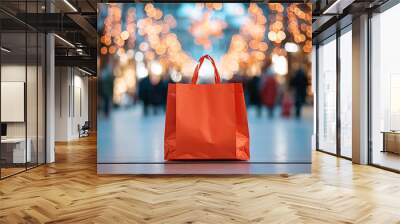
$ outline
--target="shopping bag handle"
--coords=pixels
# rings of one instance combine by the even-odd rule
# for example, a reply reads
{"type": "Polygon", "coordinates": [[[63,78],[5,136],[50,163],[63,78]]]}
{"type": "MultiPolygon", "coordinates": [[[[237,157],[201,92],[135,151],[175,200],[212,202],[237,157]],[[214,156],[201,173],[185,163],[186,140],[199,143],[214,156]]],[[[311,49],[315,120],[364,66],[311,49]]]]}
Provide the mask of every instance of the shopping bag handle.
{"type": "Polygon", "coordinates": [[[214,73],[215,83],[220,83],[220,76],[219,74],[213,58],[207,54],[205,55],[203,55],[199,60],[199,62],[196,67],[193,74],[192,79],[192,84],[196,84],[198,79],[198,73],[202,64],[203,64],[204,60],[204,59],[208,59],[211,63],[212,64],[214,69],[214,73]]]}

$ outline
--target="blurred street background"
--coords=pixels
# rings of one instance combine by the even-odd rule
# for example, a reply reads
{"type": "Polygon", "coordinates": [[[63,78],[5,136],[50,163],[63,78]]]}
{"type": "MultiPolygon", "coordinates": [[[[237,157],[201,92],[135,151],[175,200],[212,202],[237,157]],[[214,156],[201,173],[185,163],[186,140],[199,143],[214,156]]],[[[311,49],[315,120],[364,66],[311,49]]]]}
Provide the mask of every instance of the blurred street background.
{"type": "MultiPolygon", "coordinates": [[[[98,130],[99,162],[163,162],[163,136],[166,98],[168,83],[189,82],[198,58],[205,54],[209,54],[216,60],[223,82],[242,82],[245,93],[251,138],[252,161],[267,162],[307,162],[311,160],[312,112],[313,95],[311,84],[311,47],[311,4],[201,3],[168,3],[161,4],[109,3],[99,5],[98,29],[99,35],[99,99],[98,130]]],[[[213,68],[207,61],[200,70],[200,83],[213,81],[213,68]]]]}

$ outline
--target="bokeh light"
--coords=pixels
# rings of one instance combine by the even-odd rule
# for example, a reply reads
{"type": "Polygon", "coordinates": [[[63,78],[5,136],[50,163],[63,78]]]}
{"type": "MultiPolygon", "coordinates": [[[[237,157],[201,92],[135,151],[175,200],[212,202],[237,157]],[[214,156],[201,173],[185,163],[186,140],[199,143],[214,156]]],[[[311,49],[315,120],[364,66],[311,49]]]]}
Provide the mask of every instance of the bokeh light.
{"type": "Polygon", "coordinates": [[[99,5],[98,29],[99,35],[99,68],[110,66],[110,69],[101,69],[100,78],[108,76],[112,76],[114,87],[113,98],[114,104],[122,104],[128,95],[134,97],[138,80],[148,77],[159,77],[151,79],[154,81],[166,79],[175,82],[187,82],[191,77],[198,57],[206,53],[211,55],[215,58],[223,80],[227,81],[232,80],[236,74],[245,77],[260,76],[269,66],[274,69],[276,73],[283,76],[291,72],[290,56],[298,60],[308,57],[312,50],[311,4],[253,3],[173,3],[169,4],[155,3],[109,3],[99,5]]]}

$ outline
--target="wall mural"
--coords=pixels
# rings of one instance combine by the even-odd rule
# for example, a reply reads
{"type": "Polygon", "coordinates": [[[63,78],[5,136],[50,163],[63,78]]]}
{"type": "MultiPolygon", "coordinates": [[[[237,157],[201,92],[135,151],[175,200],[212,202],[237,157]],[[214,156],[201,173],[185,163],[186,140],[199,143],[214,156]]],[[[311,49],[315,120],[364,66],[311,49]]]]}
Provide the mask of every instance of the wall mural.
{"type": "MultiPolygon", "coordinates": [[[[313,95],[311,85],[311,53],[312,49],[311,4],[297,4],[213,3],[110,3],[98,5],[98,48],[99,91],[98,126],[98,163],[164,163],[163,141],[168,85],[176,83],[189,83],[200,56],[207,54],[214,58],[222,83],[238,82],[242,84],[248,113],[252,156],[249,162],[303,162],[307,163],[311,162],[312,106],[313,95]],[[291,149],[290,144],[294,141],[298,142],[298,149],[291,149]],[[298,134],[290,134],[290,129],[298,134]]],[[[210,63],[204,63],[200,70],[199,83],[208,83],[214,80],[214,70],[210,63]]]]}

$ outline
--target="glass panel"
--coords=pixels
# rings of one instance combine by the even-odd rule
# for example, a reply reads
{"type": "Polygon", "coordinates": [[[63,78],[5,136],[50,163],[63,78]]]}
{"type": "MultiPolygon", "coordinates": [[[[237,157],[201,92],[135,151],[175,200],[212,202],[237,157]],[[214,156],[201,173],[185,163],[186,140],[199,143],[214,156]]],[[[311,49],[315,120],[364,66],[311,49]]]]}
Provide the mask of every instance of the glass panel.
{"type": "MultiPolygon", "coordinates": [[[[38,71],[38,65],[39,61],[38,52],[39,39],[38,34],[36,30],[28,29],[27,32],[27,53],[28,55],[27,60],[27,97],[26,101],[27,105],[27,133],[28,151],[30,147],[31,155],[30,162],[27,163],[28,168],[32,167],[37,166],[38,162],[38,71]]],[[[33,24],[38,23],[38,16],[31,17],[32,13],[36,13],[39,11],[39,7],[38,2],[35,1],[31,2],[27,2],[27,6],[26,10],[29,19],[33,24]]]]}
{"type": "Polygon", "coordinates": [[[318,114],[319,112],[318,127],[319,132],[318,135],[318,144],[319,149],[332,153],[336,153],[336,39],[332,38],[333,40],[319,46],[318,51],[318,60],[319,66],[318,75],[319,73],[318,82],[318,95],[319,107],[318,114]]]}
{"type": "Polygon", "coordinates": [[[340,38],[340,67],[341,71],[340,76],[340,109],[341,131],[341,155],[347,157],[352,158],[352,34],[351,30],[342,35],[340,38]]]}
{"type": "Polygon", "coordinates": [[[400,104],[398,98],[400,94],[400,70],[398,58],[398,52],[400,52],[400,46],[398,43],[398,31],[392,27],[397,27],[397,24],[400,19],[400,5],[397,5],[392,8],[382,13],[372,17],[372,78],[371,82],[372,92],[371,118],[372,122],[371,130],[372,136],[372,163],[393,169],[400,170],[400,104]]]}
{"type": "Polygon", "coordinates": [[[0,158],[1,176],[2,178],[34,166],[45,161],[44,141],[45,115],[44,105],[45,93],[45,82],[43,66],[45,63],[45,35],[39,33],[30,26],[20,21],[28,21],[33,24],[39,21],[31,21],[40,18],[33,14],[45,11],[44,5],[45,1],[27,1],[23,0],[9,1],[0,1],[0,6],[11,14],[7,14],[0,12],[1,56],[0,60],[1,70],[1,95],[2,103],[0,108],[1,112],[2,132],[2,141],[0,147],[0,158]]]}
{"type": "Polygon", "coordinates": [[[26,101],[27,105],[27,134],[28,150],[30,146],[30,162],[27,164],[29,168],[37,165],[37,145],[38,147],[37,140],[38,125],[37,123],[38,119],[37,118],[38,113],[37,109],[38,87],[37,89],[38,73],[38,67],[37,69],[38,58],[37,45],[38,37],[36,32],[27,32],[28,44],[28,49],[27,78],[27,97],[26,101]]]}
{"type": "Polygon", "coordinates": [[[45,69],[44,71],[46,57],[45,50],[45,35],[40,33],[38,39],[39,37],[38,48],[38,56],[39,60],[38,67],[38,119],[38,144],[37,142],[38,148],[38,164],[42,164],[45,163],[45,86],[45,69]]]}
{"type": "Polygon", "coordinates": [[[28,151],[26,151],[26,133],[25,110],[26,73],[26,36],[24,32],[22,33],[2,33],[1,38],[2,48],[8,50],[2,50],[1,65],[1,117],[3,133],[2,134],[1,146],[2,168],[1,172],[3,177],[11,175],[21,171],[25,170],[26,161],[30,162],[31,154],[30,148],[28,144],[28,151]]]}

